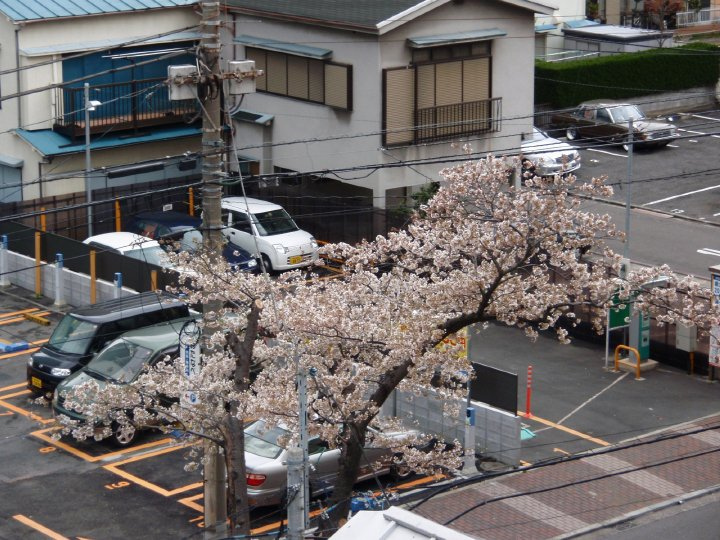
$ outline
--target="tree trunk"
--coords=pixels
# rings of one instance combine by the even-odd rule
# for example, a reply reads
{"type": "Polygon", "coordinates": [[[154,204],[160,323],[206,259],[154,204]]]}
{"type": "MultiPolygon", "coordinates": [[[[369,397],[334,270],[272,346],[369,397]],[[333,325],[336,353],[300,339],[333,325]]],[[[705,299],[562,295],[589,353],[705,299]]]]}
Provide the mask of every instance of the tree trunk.
{"type": "Polygon", "coordinates": [[[328,513],[332,530],[340,527],[348,515],[350,509],[351,497],[358,474],[361,461],[363,457],[367,428],[367,424],[346,423],[343,430],[339,469],[334,489],[329,502],[330,509],[328,513]]]}
{"type": "Polygon", "coordinates": [[[244,454],[244,421],[229,414],[224,421],[221,428],[225,442],[225,455],[228,489],[227,495],[228,513],[230,524],[229,535],[250,535],[249,507],[247,495],[246,472],[244,454]]]}

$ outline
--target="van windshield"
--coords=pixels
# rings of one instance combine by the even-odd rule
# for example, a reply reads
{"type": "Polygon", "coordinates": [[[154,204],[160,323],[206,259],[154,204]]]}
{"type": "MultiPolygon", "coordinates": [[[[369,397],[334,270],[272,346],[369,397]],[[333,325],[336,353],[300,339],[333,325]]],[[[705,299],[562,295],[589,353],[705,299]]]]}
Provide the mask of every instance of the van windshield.
{"type": "Polygon", "coordinates": [[[47,344],[51,348],[67,354],[75,354],[82,355],[86,354],[95,335],[99,325],[78,319],[71,315],[66,315],[60,322],[52,334],[47,344]]]}
{"type": "Polygon", "coordinates": [[[274,210],[255,214],[254,215],[259,236],[269,236],[291,232],[295,231],[299,229],[288,213],[283,209],[274,210]]]}
{"type": "Polygon", "coordinates": [[[118,382],[127,383],[131,382],[140,371],[147,363],[152,353],[150,349],[145,348],[121,338],[113,342],[105,348],[88,364],[87,369],[91,372],[97,373],[106,378],[118,382]]]}

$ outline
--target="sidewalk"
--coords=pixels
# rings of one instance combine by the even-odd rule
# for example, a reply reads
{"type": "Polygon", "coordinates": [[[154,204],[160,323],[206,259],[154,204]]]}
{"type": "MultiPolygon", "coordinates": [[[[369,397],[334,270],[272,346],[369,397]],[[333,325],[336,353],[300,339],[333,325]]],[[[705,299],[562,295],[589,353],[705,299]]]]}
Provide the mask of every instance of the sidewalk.
{"type": "Polygon", "coordinates": [[[477,538],[492,540],[516,539],[573,538],[630,519],[646,511],[651,511],[712,492],[720,490],[720,413],[624,444],[573,458],[565,458],[561,462],[503,475],[437,495],[412,511],[477,538]]]}
{"type": "Polygon", "coordinates": [[[438,493],[419,506],[407,505],[416,513],[474,537],[490,540],[560,538],[577,537],[706,493],[720,490],[720,384],[662,365],[635,381],[634,375],[606,370],[604,346],[575,340],[571,345],[561,345],[551,336],[541,337],[533,344],[516,329],[492,324],[488,329],[470,337],[469,358],[518,374],[519,414],[526,412],[526,374],[528,366],[533,365],[531,414],[522,421],[536,436],[522,441],[523,466],[519,470],[488,474],[459,482],[463,487],[438,493]]]}

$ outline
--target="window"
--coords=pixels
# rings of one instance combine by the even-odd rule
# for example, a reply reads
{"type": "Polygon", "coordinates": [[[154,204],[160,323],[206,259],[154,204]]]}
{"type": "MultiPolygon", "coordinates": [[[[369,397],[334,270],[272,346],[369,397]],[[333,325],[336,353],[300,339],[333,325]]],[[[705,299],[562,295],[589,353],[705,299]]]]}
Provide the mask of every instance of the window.
{"type": "Polygon", "coordinates": [[[500,130],[501,99],[491,97],[491,44],[488,40],[469,43],[452,43],[431,47],[423,46],[428,38],[419,38],[415,41],[409,40],[417,46],[412,52],[412,66],[384,70],[384,145],[411,144],[446,139],[451,137],[500,130]]]}
{"type": "Polygon", "coordinates": [[[251,47],[245,47],[246,59],[255,60],[256,68],[264,71],[264,76],[256,79],[256,89],[260,91],[327,105],[334,108],[352,110],[352,66],[307,57],[251,47]]]}

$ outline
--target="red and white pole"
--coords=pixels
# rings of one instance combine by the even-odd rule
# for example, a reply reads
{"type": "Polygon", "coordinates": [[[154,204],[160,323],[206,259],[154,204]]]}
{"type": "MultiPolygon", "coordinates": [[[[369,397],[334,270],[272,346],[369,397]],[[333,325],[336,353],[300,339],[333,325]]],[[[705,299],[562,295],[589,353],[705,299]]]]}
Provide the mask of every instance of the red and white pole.
{"type": "Polygon", "coordinates": [[[530,364],[527,369],[526,399],[526,409],[525,416],[530,418],[531,414],[531,407],[532,385],[532,378],[533,368],[530,364]]]}

